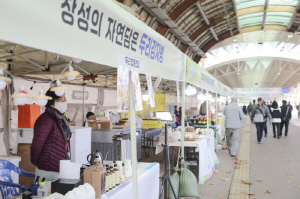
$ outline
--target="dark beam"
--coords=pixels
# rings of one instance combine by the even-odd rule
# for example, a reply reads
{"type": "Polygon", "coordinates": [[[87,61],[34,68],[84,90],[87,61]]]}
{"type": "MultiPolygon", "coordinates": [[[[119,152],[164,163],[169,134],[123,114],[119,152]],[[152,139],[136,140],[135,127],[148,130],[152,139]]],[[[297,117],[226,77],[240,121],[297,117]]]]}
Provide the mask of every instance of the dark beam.
{"type": "Polygon", "coordinates": [[[197,55],[196,55],[193,60],[194,60],[195,63],[196,61],[197,65],[200,61],[202,57],[197,55]]]}
{"type": "Polygon", "coordinates": [[[125,5],[127,1],[128,0],[116,0],[120,3],[121,3],[125,5]]]}
{"type": "MultiPolygon", "coordinates": [[[[212,38],[211,37],[211,41],[206,44],[204,44],[206,45],[202,47],[201,50],[206,53],[208,50],[216,44],[230,37],[231,37],[231,35],[230,31],[227,32],[221,35],[218,35],[219,40],[217,41],[212,38]]],[[[238,34],[239,33],[236,29],[232,31],[233,35],[233,36],[238,34]]]]}
{"type": "Polygon", "coordinates": [[[170,18],[175,22],[188,10],[192,7],[197,3],[205,0],[185,0],[183,1],[173,10],[172,11],[169,15],[170,18]]]}
{"type": "Polygon", "coordinates": [[[167,34],[170,28],[167,26],[161,26],[159,27],[157,32],[163,36],[166,37],[167,34]]]}
{"type": "MultiPolygon", "coordinates": [[[[189,36],[192,41],[195,41],[199,35],[200,35],[204,32],[208,30],[209,30],[209,28],[217,25],[221,23],[226,21],[226,20],[222,14],[221,16],[219,16],[210,20],[209,22],[210,24],[210,26],[209,26],[205,24],[204,24],[200,26],[189,36]]],[[[229,14],[229,20],[235,17],[235,16],[234,12],[227,13],[229,14]]]]}
{"type": "Polygon", "coordinates": [[[183,44],[180,49],[183,53],[186,53],[189,47],[190,46],[186,45],[183,44]]]}
{"type": "Polygon", "coordinates": [[[291,26],[290,30],[289,28],[288,31],[289,32],[294,32],[299,28],[296,26],[291,26]]]}

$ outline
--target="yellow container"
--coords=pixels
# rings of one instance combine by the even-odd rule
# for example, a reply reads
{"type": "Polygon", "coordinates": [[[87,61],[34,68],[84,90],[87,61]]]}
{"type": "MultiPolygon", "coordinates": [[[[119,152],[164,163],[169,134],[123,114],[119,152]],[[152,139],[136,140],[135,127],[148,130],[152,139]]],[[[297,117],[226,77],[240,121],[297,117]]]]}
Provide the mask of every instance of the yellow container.
{"type": "Polygon", "coordinates": [[[161,128],[165,125],[161,122],[158,122],[158,120],[143,120],[142,125],[143,128],[161,128]]]}

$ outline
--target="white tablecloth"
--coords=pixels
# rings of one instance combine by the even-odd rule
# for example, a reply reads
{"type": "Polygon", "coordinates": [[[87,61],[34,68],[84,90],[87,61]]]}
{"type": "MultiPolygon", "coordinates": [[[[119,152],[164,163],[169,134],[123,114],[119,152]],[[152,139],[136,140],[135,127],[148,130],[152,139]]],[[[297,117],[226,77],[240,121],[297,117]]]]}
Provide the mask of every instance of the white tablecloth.
{"type": "MultiPolygon", "coordinates": [[[[159,177],[160,173],[160,168],[159,163],[138,163],[138,198],[141,199],[157,199],[159,196],[159,187],[160,181],[159,177]]],[[[132,186],[132,181],[130,180],[110,192],[104,196],[100,197],[102,198],[117,199],[132,199],[133,197],[132,186]]]]}

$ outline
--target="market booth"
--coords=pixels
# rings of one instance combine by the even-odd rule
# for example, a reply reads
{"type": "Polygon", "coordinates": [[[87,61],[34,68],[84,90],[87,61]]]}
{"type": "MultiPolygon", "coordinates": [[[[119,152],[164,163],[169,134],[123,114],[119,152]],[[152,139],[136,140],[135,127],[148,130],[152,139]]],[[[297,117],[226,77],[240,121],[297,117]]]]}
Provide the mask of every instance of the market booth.
{"type": "MultiPolygon", "coordinates": [[[[13,63],[3,71],[17,80],[15,76],[27,74],[35,75],[34,79],[40,76],[40,80],[45,80],[44,76],[49,74],[47,78],[52,82],[56,82],[56,87],[60,88],[71,83],[70,79],[59,79],[64,71],[69,68],[69,72],[73,72],[70,68],[72,64],[94,83],[94,74],[106,74],[118,68],[116,78],[117,84],[115,108],[117,112],[130,112],[128,121],[130,129],[130,159],[114,159],[125,162],[128,173],[123,180],[123,184],[106,193],[106,171],[101,164],[113,164],[110,160],[84,169],[83,176],[84,181],[93,186],[84,185],[87,194],[95,193],[97,198],[119,198],[119,194],[126,198],[141,198],[141,194],[150,198],[158,197],[159,189],[159,168],[158,164],[137,163],[138,140],[141,133],[136,126],[136,111],[142,111],[143,109],[140,81],[140,74],[145,74],[148,91],[150,107],[155,108],[155,93],[162,78],[175,81],[177,90],[177,104],[180,97],[179,88],[179,81],[182,81],[181,91],[183,115],[185,115],[185,81],[201,89],[214,94],[216,100],[218,94],[225,96],[232,95],[231,90],[209,75],[204,69],[200,68],[163,37],[141,22],[113,2],[104,0],[89,2],[87,6],[82,2],[77,2],[77,6],[68,2],[45,1],[42,3],[36,0],[31,3],[36,6],[32,7],[28,2],[4,2],[0,8],[1,26],[0,40],[6,41],[0,47],[8,53],[24,60],[31,64],[13,63]],[[18,51],[11,50],[10,47],[17,44],[26,47],[32,52],[44,51],[45,64],[38,64],[25,57],[18,51]],[[64,59],[63,63],[59,63],[53,68],[48,63],[49,55],[57,56],[57,60],[64,59]],[[90,8],[91,18],[85,18],[84,5],[90,8]],[[17,13],[24,13],[21,20],[13,15],[12,9],[17,13]],[[81,16],[74,14],[74,10],[80,10],[81,16]],[[93,180],[90,176],[98,174],[99,178],[93,180]],[[158,77],[153,86],[152,77],[158,77]],[[150,182],[152,186],[151,190],[147,189],[150,182]],[[63,86],[59,84],[59,80],[63,81],[63,86]],[[50,74],[57,74],[51,77],[50,74]],[[79,60],[84,60],[81,64],[79,60]]],[[[86,155],[92,152],[93,144],[93,135],[108,133],[111,134],[111,130],[99,130],[106,120],[95,118],[88,122],[89,127],[78,127],[82,124],[78,124],[72,130],[75,136],[71,139],[71,151],[73,152],[71,162],[61,162],[60,173],[61,180],[49,183],[53,192],[59,192],[59,188],[67,183],[61,179],[75,178],[74,189],[64,196],[68,198],[72,194],[79,194],[76,187],[81,183],[78,170],[85,161],[86,155]],[[97,123],[95,128],[93,123],[97,123]]],[[[20,115],[20,108],[11,116],[11,94],[16,88],[15,103],[18,97],[31,98],[24,91],[29,88],[22,88],[19,94],[20,84],[14,84],[14,88],[7,87],[2,93],[1,106],[2,111],[6,117],[2,117],[5,135],[9,136],[5,148],[10,149],[12,131],[10,118],[14,119],[20,115]]],[[[81,93],[72,92],[72,99],[77,101],[72,108],[83,105],[82,116],[88,111],[85,110],[87,83],[75,79],[76,84],[83,84],[81,93]]],[[[29,144],[33,134],[32,127],[15,129],[17,137],[15,145],[22,144],[29,144]]],[[[98,104],[103,105],[102,95],[106,92],[99,89],[93,94],[98,93],[98,99],[95,103],[94,113],[101,109],[98,104]]],[[[184,142],[185,121],[183,116],[180,134],[180,147],[184,155],[184,142]]],[[[201,158],[205,151],[201,150],[204,144],[198,147],[201,158]]],[[[50,82],[44,84],[44,90],[50,87],[50,82]]],[[[214,140],[214,133],[207,133],[211,136],[210,141],[214,140]]],[[[123,147],[121,139],[119,147],[123,147]]],[[[110,123],[108,129],[113,128],[110,123]]],[[[209,174],[214,174],[212,169],[209,174]]],[[[18,105],[24,104],[19,101],[18,105]]],[[[144,124],[146,129],[147,120],[144,124]]],[[[40,53],[35,56],[40,57],[40,53]]],[[[107,87],[105,83],[102,87],[107,87]]],[[[107,94],[111,93],[108,89],[107,94]]],[[[207,122],[207,131],[209,127],[207,122]]],[[[122,149],[118,150],[123,153],[122,149]]]]}

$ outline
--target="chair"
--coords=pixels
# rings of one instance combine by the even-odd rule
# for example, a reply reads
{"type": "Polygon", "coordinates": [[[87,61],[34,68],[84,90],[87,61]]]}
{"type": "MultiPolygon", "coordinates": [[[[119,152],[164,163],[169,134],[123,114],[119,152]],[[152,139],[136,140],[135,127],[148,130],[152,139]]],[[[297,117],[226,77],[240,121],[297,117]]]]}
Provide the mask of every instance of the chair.
{"type": "Polygon", "coordinates": [[[10,172],[13,171],[21,175],[29,177],[35,178],[35,174],[33,173],[29,173],[19,168],[10,162],[9,161],[0,159],[0,189],[2,196],[3,199],[9,199],[14,196],[19,196],[19,194],[16,188],[20,188],[23,193],[25,190],[25,189],[24,185],[13,183],[10,172]]]}

